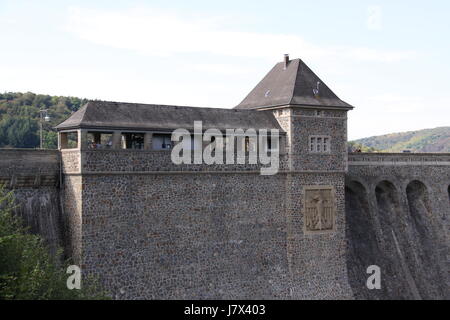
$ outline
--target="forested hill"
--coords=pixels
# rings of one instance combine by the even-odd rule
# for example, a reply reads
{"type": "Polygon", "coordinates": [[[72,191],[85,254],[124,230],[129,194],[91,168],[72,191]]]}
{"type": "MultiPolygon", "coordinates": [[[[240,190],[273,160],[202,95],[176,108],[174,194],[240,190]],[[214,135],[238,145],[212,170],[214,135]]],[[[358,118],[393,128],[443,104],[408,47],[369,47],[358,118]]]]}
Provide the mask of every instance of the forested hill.
{"type": "Polygon", "coordinates": [[[49,122],[43,122],[43,126],[44,148],[57,148],[57,135],[53,127],[65,120],[74,112],[87,102],[87,100],[74,97],[54,96],[35,94],[30,92],[24,93],[6,92],[8,93],[0,93],[0,148],[38,148],[40,143],[39,134],[39,110],[44,109],[49,109],[47,114],[51,117],[49,122]]]}
{"type": "Polygon", "coordinates": [[[401,152],[404,150],[409,150],[412,152],[450,152],[450,127],[439,127],[432,129],[426,129],[415,131],[388,134],[379,136],[370,137],[352,141],[352,144],[356,145],[360,145],[364,148],[371,148],[383,152],[401,152]]]}

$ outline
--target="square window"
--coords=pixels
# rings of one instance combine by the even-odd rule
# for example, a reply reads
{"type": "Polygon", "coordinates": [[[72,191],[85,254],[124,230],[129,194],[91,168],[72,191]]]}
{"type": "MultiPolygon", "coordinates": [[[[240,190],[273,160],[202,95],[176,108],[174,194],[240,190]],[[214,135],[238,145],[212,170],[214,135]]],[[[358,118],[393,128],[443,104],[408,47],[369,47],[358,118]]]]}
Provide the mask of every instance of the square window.
{"type": "Polygon", "coordinates": [[[327,136],[311,136],[309,140],[309,148],[310,152],[317,153],[326,153],[330,152],[330,138],[327,136]]]}

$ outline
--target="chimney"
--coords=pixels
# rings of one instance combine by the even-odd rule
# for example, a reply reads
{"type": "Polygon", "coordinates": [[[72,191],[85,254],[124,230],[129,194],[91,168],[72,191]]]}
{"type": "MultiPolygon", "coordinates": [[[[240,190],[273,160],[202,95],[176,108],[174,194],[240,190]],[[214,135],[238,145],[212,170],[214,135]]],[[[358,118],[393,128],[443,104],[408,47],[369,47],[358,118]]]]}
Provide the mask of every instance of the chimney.
{"type": "Polygon", "coordinates": [[[285,71],[289,63],[289,54],[284,54],[284,69],[285,71]]]}

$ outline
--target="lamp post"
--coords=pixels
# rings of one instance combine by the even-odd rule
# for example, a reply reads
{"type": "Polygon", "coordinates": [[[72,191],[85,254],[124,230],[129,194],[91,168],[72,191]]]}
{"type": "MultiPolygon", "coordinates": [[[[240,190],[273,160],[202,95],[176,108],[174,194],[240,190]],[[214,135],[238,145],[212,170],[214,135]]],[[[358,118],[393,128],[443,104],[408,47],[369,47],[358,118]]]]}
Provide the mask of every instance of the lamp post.
{"type": "Polygon", "coordinates": [[[40,149],[43,149],[43,121],[48,122],[50,121],[50,117],[48,115],[48,109],[41,109],[40,111],[39,109],[40,117],[40,149]]]}

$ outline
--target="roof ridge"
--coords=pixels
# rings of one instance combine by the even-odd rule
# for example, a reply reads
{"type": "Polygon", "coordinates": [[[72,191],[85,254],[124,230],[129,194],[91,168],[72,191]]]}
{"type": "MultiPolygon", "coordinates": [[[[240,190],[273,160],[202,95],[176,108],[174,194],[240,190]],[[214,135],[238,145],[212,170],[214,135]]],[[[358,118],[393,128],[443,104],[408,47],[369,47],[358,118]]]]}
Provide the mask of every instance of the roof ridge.
{"type": "Polygon", "coordinates": [[[57,128],[58,128],[68,122],[73,121],[74,116],[76,119],[75,121],[78,123],[82,123],[85,117],[87,109],[91,101],[86,102],[83,106],[76,111],[71,114],[68,118],[61,123],[54,127],[57,128]]]}
{"type": "Polygon", "coordinates": [[[277,121],[268,113],[264,113],[247,110],[241,110],[217,108],[208,108],[182,107],[177,109],[139,104],[117,104],[89,102],[56,127],[58,130],[82,128],[105,129],[145,130],[191,128],[195,121],[203,121],[204,128],[217,128],[221,130],[229,128],[253,128],[257,129],[266,128],[274,128],[281,129],[277,121]]]}
{"type": "Polygon", "coordinates": [[[302,62],[303,61],[299,58],[291,60],[291,62],[298,60],[297,69],[295,73],[295,80],[293,82],[291,97],[289,101],[289,104],[293,104],[292,103],[294,99],[296,85],[299,74],[299,68],[302,62]]]}
{"type": "Polygon", "coordinates": [[[96,103],[103,104],[128,105],[136,106],[137,105],[141,105],[147,107],[161,107],[180,108],[184,108],[201,109],[222,110],[228,110],[237,112],[238,111],[245,111],[241,109],[226,108],[222,107],[206,107],[196,106],[176,105],[152,103],[144,103],[122,102],[118,101],[98,100],[93,100],[88,102],[95,104],[96,103]]]}
{"type": "Polygon", "coordinates": [[[86,115],[86,112],[91,103],[91,101],[88,101],[84,106],[79,109],[80,113],[82,113],[80,121],[80,123],[83,121],[86,115]],[[84,111],[83,109],[84,107],[84,111]]]}

